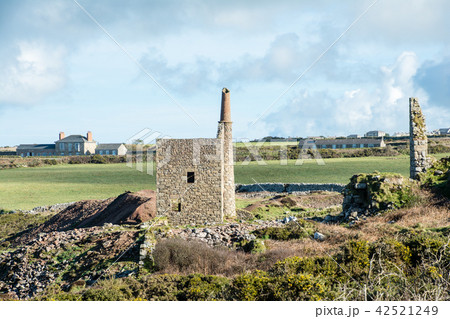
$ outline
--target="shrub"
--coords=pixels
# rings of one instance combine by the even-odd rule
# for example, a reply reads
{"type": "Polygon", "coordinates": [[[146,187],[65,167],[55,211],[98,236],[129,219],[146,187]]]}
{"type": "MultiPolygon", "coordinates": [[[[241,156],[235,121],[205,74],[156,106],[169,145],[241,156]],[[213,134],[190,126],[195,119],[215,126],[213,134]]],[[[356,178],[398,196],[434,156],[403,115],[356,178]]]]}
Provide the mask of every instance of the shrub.
{"type": "Polygon", "coordinates": [[[229,285],[229,280],[226,278],[214,276],[207,276],[198,274],[194,274],[182,278],[178,286],[179,292],[177,298],[178,300],[193,301],[223,300],[225,299],[225,295],[229,285]]]}
{"type": "Polygon", "coordinates": [[[269,277],[267,273],[262,271],[254,271],[253,273],[249,273],[240,275],[235,278],[232,283],[232,296],[234,300],[246,301],[267,300],[269,299],[269,295],[268,288],[269,277]]]}
{"type": "Polygon", "coordinates": [[[303,220],[296,222],[289,222],[286,226],[282,227],[269,227],[262,229],[254,231],[254,233],[257,237],[262,238],[277,240],[282,240],[284,241],[294,239],[306,238],[310,236],[314,233],[313,224],[303,220]]]}
{"type": "Polygon", "coordinates": [[[285,259],[274,264],[270,272],[271,273],[278,276],[286,275],[290,275],[302,273],[310,274],[316,276],[323,276],[325,277],[332,276],[336,277],[340,275],[341,270],[336,262],[333,258],[328,256],[324,257],[306,258],[301,258],[297,256],[293,256],[285,259]]]}
{"type": "Polygon", "coordinates": [[[349,273],[355,276],[359,276],[367,274],[369,267],[370,258],[371,254],[371,248],[368,241],[358,241],[352,240],[345,245],[341,254],[337,257],[337,262],[341,262],[344,263],[349,273]]]}
{"type": "Polygon", "coordinates": [[[172,275],[164,274],[162,275],[147,276],[142,278],[138,281],[133,279],[128,279],[130,289],[135,292],[134,294],[135,298],[140,298],[148,300],[157,301],[173,301],[177,300],[178,290],[178,283],[181,279],[181,276],[177,275],[172,275]]]}
{"type": "Polygon", "coordinates": [[[56,165],[59,163],[54,159],[44,159],[44,161],[43,161],[45,165],[56,165]]]}
{"type": "Polygon", "coordinates": [[[238,242],[237,248],[241,248],[244,252],[256,254],[258,253],[262,253],[266,251],[266,247],[263,240],[257,239],[253,239],[255,240],[247,241],[245,240],[239,243],[238,242]]]}
{"type": "Polygon", "coordinates": [[[98,154],[94,154],[96,155],[92,155],[90,159],[90,162],[96,164],[104,164],[106,163],[106,159],[102,156],[98,154]]]}
{"type": "Polygon", "coordinates": [[[321,284],[319,279],[311,276],[311,275],[296,274],[294,275],[285,275],[273,278],[269,284],[269,286],[272,291],[271,295],[273,296],[270,300],[291,301],[313,301],[322,300],[325,296],[325,288],[323,284],[321,284]]]}
{"type": "Polygon", "coordinates": [[[247,266],[244,257],[241,253],[229,250],[223,247],[212,248],[204,243],[195,241],[188,241],[181,239],[168,239],[160,241],[156,245],[153,254],[156,269],[160,271],[176,273],[191,273],[214,274],[233,274],[245,270],[247,266]]]}

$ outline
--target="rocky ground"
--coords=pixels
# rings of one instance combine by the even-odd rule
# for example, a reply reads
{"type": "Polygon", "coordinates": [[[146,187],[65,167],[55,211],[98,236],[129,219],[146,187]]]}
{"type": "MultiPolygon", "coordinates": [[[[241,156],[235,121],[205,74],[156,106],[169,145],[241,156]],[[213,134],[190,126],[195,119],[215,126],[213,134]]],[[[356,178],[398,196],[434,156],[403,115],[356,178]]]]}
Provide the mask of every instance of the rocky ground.
{"type": "MultiPolygon", "coordinates": [[[[212,247],[219,246],[235,249],[256,239],[254,232],[268,228],[279,228],[289,223],[306,217],[316,221],[314,228],[325,231],[334,236],[331,240],[338,241],[338,232],[353,236],[350,232],[357,231],[356,227],[345,229],[336,225],[341,222],[359,223],[364,228],[364,220],[383,211],[400,207],[413,198],[409,183],[395,176],[374,174],[360,174],[353,177],[343,195],[338,193],[317,192],[298,194],[273,194],[263,193],[241,194],[237,196],[240,207],[237,219],[225,221],[225,224],[177,227],[169,227],[165,219],[156,217],[156,196],[154,191],[127,192],[117,197],[104,200],[92,200],[37,208],[27,213],[34,215],[62,210],[40,224],[23,230],[6,238],[0,238],[0,299],[29,299],[40,295],[55,285],[67,291],[93,285],[98,279],[127,277],[142,271],[143,259],[158,241],[169,238],[179,238],[189,241],[200,241],[212,247]]],[[[308,233],[307,240],[311,250],[317,250],[317,244],[325,239],[320,233],[308,233]]],[[[280,242],[285,246],[293,245],[290,241],[280,242]]],[[[328,238],[323,245],[331,245],[328,238]]],[[[272,249],[278,245],[275,239],[272,249]]],[[[10,214],[22,214],[17,211],[10,214]]],[[[450,210],[444,209],[447,215],[450,210]]],[[[439,206],[438,213],[443,209],[439,206]]],[[[412,209],[411,214],[416,214],[412,209]]]]}
{"type": "Polygon", "coordinates": [[[187,240],[195,240],[203,242],[211,246],[223,246],[231,248],[237,243],[244,241],[250,241],[256,238],[252,233],[254,230],[270,227],[281,227],[285,223],[282,221],[256,221],[253,223],[232,223],[220,226],[207,227],[203,228],[198,228],[172,229],[158,237],[161,238],[171,238],[175,237],[187,240]]]}
{"type": "MultiPolygon", "coordinates": [[[[9,245],[0,255],[0,299],[28,299],[36,296],[55,283],[67,290],[73,289],[78,286],[90,285],[100,278],[129,276],[139,271],[139,251],[146,248],[145,235],[149,233],[148,228],[156,214],[155,195],[154,191],[142,191],[134,193],[125,193],[117,197],[104,200],[91,200],[36,208],[26,213],[37,214],[61,211],[42,224],[0,241],[9,245]],[[108,269],[116,260],[120,260],[112,268],[108,269]]],[[[252,195],[252,200],[260,204],[250,205],[246,210],[248,220],[231,221],[222,225],[208,225],[197,227],[173,228],[165,227],[164,231],[157,232],[156,239],[177,238],[200,241],[212,246],[223,246],[234,249],[238,243],[255,239],[253,231],[269,227],[281,227],[289,220],[284,217],[274,220],[255,220],[252,211],[267,207],[287,205],[291,207],[300,205],[313,207],[315,202],[317,207],[325,207],[342,199],[339,194],[309,194],[290,196],[276,194],[268,198],[266,193],[259,196],[252,195]]]]}

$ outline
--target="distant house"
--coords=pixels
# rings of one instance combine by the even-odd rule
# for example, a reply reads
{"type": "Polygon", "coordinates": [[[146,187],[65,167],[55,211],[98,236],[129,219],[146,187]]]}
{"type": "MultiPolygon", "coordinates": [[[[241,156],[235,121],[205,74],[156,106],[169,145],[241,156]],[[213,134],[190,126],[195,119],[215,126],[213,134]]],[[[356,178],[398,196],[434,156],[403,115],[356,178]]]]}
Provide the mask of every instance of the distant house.
{"type": "Polygon", "coordinates": [[[347,138],[350,139],[357,139],[361,138],[361,135],[355,134],[350,134],[352,135],[348,135],[347,138]]]}
{"type": "Polygon", "coordinates": [[[387,134],[385,132],[376,130],[374,131],[370,131],[368,132],[363,136],[368,137],[383,137],[387,134]]]}
{"type": "Polygon", "coordinates": [[[409,133],[403,132],[396,132],[391,136],[394,137],[405,137],[409,136],[409,133]]]}
{"type": "Polygon", "coordinates": [[[88,131],[86,136],[80,135],[70,135],[66,137],[64,132],[59,132],[59,139],[53,144],[22,144],[17,147],[16,154],[23,157],[34,156],[63,156],[86,155],[98,154],[105,155],[125,155],[127,152],[125,145],[120,143],[100,144],[98,145],[93,139],[92,132],[88,131]]]}
{"type": "Polygon", "coordinates": [[[437,131],[439,131],[439,135],[446,135],[450,134],[450,128],[442,128],[437,131]]]}
{"type": "Polygon", "coordinates": [[[92,132],[88,131],[86,136],[78,135],[72,135],[65,137],[64,132],[60,132],[59,136],[59,140],[55,142],[56,155],[62,156],[69,155],[89,155],[94,154],[97,146],[96,142],[92,139],[92,132]]]}
{"type": "Polygon", "coordinates": [[[104,155],[126,155],[127,151],[125,144],[119,143],[107,143],[105,144],[99,144],[95,150],[95,154],[104,155]]]}
{"type": "MultiPolygon", "coordinates": [[[[316,149],[335,149],[358,148],[364,148],[381,147],[385,147],[386,145],[383,139],[370,139],[363,138],[359,139],[334,139],[312,140],[303,140],[299,142],[299,148],[303,148],[306,142],[311,145],[311,149],[315,143],[316,149]]],[[[308,145],[305,146],[308,147],[308,145]]]]}

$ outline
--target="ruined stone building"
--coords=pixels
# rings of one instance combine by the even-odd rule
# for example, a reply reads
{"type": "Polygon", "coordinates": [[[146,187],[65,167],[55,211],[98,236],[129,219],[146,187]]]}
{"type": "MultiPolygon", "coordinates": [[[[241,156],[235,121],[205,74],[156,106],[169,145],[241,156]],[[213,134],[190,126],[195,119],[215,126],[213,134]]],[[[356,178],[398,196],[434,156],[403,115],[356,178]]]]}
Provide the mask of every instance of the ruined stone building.
{"type": "Polygon", "coordinates": [[[428,158],[428,142],[427,138],[426,129],[425,118],[422,112],[417,98],[410,98],[409,101],[410,127],[410,178],[415,179],[417,178],[419,173],[424,172],[430,167],[430,158],[428,158]]]}
{"type": "Polygon", "coordinates": [[[230,91],[224,87],[222,94],[221,115],[218,129],[217,138],[185,139],[158,139],[156,145],[157,185],[157,210],[158,216],[167,216],[172,224],[191,224],[214,223],[222,222],[225,216],[231,217],[236,215],[235,204],[234,165],[232,135],[232,128],[230,104],[230,91]]]}

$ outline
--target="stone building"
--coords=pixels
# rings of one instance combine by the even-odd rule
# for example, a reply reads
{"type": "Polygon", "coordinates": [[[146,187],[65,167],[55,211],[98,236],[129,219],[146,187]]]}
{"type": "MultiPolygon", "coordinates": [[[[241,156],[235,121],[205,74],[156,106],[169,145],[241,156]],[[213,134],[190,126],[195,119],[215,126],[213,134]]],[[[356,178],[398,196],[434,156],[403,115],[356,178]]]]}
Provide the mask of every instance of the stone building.
{"type": "Polygon", "coordinates": [[[88,131],[86,136],[78,135],[72,135],[65,137],[64,132],[60,132],[58,141],[55,142],[56,155],[64,156],[67,155],[88,155],[95,154],[95,150],[98,144],[93,140],[92,132],[88,131]]]}
{"type": "Polygon", "coordinates": [[[17,155],[22,157],[39,156],[55,156],[55,144],[22,144],[17,147],[16,152],[17,155]]]}
{"type": "Polygon", "coordinates": [[[98,144],[95,150],[95,154],[104,155],[117,155],[121,156],[127,154],[127,149],[124,143],[111,143],[107,144],[98,144]]]}
{"type": "Polygon", "coordinates": [[[225,216],[235,216],[235,195],[232,129],[230,106],[230,91],[224,87],[222,94],[221,116],[218,131],[217,138],[185,139],[158,139],[156,145],[157,185],[157,211],[159,216],[167,216],[172,224],[188,224],[221,223],[225,216]]]}
{"type": "Polygon", "coordinates": [[[382,137],[386,136],[386,133],[384,131],[374,130],[375,131],[370,131],[365,134],[364,136],[367,137],[382,137]]]}
{"type": "Polygon", "coordinates": [[[427,138],[426,129],[425,118],[422,112],[417,98],[410,98],[409,101],[410,127],[410,178],[417,179],[419,173],[424,172],[430,167],[431,163],[430,159],[427,155],[428,147],[428,142],[427,138]]]}
{"type": "Polygon", "coordinates": [[[326,139],[312,140],[308,139],[299,141],[299,148],[302,148],[307,144],[315,145],[317,149],[339,149],[354,148],[352,149],[359,148],[368,148],[379,147],[383,148],[387,146],[386,145],[383,138],[379,139],[359,138],[346,138],[342,139],[326,139]]]}

